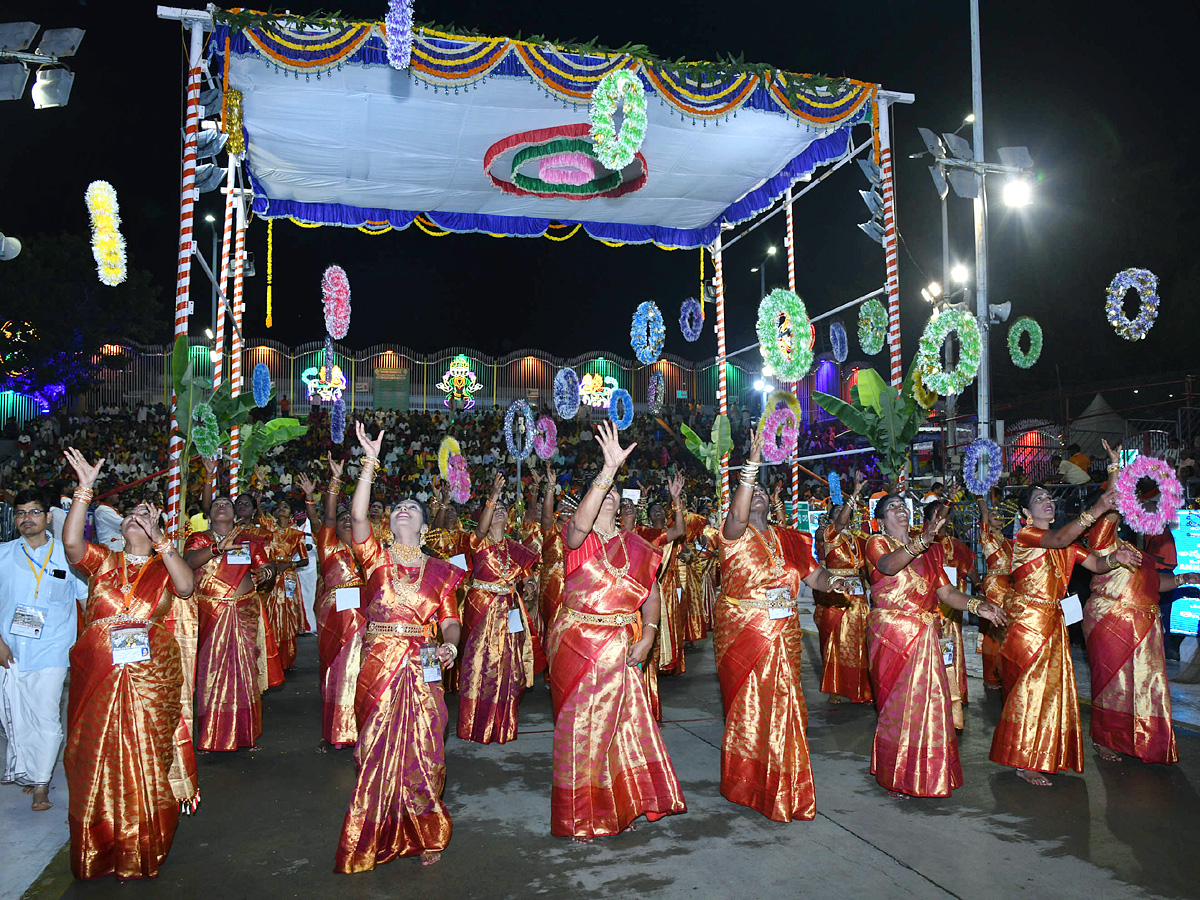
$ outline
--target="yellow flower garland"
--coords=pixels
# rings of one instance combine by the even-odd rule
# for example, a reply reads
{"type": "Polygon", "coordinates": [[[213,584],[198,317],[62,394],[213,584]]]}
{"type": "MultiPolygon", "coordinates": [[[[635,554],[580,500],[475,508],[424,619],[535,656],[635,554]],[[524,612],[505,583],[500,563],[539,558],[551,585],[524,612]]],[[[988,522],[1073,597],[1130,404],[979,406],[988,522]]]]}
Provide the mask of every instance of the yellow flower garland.
{"type": "Polygon", "coordinates": [[[93,254],[96,261],[99,280],[109,286],[116,286],[126,281],[127,269],[125,243],[119,231],[120,221],[116,190],[107,182],[98,180],[91,183],[85,191],[85,200],[91,217],[93,254]]]}

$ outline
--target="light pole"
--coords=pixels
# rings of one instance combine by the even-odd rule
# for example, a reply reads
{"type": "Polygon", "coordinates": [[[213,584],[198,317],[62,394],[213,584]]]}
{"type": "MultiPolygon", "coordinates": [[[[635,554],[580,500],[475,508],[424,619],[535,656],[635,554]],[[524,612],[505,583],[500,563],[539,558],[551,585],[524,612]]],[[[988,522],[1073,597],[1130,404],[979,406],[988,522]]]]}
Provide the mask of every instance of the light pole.
{"type": "Polygon", "coordinates": [[[752,273],[760,273],[760,299],[766,296],[765,283],[765,265],[777,252],[777,248],[772,244],[768,249],[761,262],[750,270],[752,273]]]}
{"type": "MultiPolygon", "coordinates": [[[[210,328],[206,329],[206,334],[214,343],[210,355],[215,362],[223,348],[216,348],[215,341],[218,298],[216,280],[212,280],[210,328]]],[[[218,272],[218,237],[215,226],[215,217],[210,213],[205,215],[204,220],[209,225],[212,236],[212,245],[211,266],[215,277],[218,272]]]]}

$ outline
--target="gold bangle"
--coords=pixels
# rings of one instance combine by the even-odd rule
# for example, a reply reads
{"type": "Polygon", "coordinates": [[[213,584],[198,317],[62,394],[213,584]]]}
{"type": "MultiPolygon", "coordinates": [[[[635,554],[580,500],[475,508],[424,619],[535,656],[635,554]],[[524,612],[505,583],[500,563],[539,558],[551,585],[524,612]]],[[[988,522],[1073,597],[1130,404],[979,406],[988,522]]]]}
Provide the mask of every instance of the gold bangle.
{"type": "Polygon", "coordinates": [[[452,655],[452,661],[457,659],[458,654],[458,650],[457,645],[447,642],[443,645],[450,648],[452,655]]]}
{"type": "Polygon", "coordinates": [[[967,607],[967,612],[973,615],[978,615],[978,612],[981,600],[973,597],[968,600],[967,607]]]}
{"type": "Polygon", "coordinates": [[[164,555],[174,548],[170,539],[168,537],[158,544],[154,545],[154,549],[160,556],[164,555]]]}
{"type": "Polygon", "coordinates": [[[1096,518],[1089,510],[1085,510],[1077,519],[1077,523],[1085,530],[1091,527],[1096,522],[1096,518]]]}
{"type": "Polygon", "coordinates": [[[601,471],[594,478],[590,487],[601,489],[599,490],[606,492],[613,487],[614,482],[612,477],[601,471]]]}
{"type": "Polygon", "coordinates": [[[643,629],[648,628],[652,628],[659,631],[659,625],[656,623],[643,623],[643,629]]]}

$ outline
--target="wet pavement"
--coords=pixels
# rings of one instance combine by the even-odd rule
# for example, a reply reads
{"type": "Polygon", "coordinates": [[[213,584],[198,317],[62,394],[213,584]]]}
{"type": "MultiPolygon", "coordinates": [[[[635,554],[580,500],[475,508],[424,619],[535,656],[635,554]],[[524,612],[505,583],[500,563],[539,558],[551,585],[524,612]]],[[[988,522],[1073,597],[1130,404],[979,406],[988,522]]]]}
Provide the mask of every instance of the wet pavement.
{"type": "MultiPolygon", "coordinates": [[[[406,858],[353,877],[332,874],[333,855],[355,775],[350,751],[316,754],[319,725],[315,639],[301,638],[298,666],[285,685],[266,694],[261,751],[204,755],[199,761],[203,802],[198,815],[181,820],[170,855],[156,881],[119,884],[112,878],[90,883],[72,881],[64,848],[24,896],[35,898],[263,898],[530,897],[580,898],[775,897],[801,894],[814,897],[1035,898],[1196,897],[1200,863],[1191,845],[1200,825],[1200,734],[1179,728],[1180,766],[1149,766],[1137,762],[1105,763],[1089,751],[1084,776],[1058,776],[1050,789],[1035,789],[986,759],[1001,700],[972,677],[965,732],[960,737],[966,784],[949,799],[892,800],[868,771],[875,716],[870,706],[829,706],[818,691],[816,639],[806,635],[805,692],[811,707],[809,730],[819,811],[814,821],[776,824],[719,796],[720,699],[710,640],[689,652],[687,674],[660,682],[666,718],[663,733],[683,787],[689,811],[585,847],[549,835],[551,732],[549,692],[540,683],[524,697],[519,740],[503,746],[479,746],[448,738],[446,800],[454,820],[454,834],[440,864],[426,869],[406,858]]],[[[65,820],[65,788],[56,809],[65,820]]],[[[451,734],[457,708],[451,697],[451,734]]]]}

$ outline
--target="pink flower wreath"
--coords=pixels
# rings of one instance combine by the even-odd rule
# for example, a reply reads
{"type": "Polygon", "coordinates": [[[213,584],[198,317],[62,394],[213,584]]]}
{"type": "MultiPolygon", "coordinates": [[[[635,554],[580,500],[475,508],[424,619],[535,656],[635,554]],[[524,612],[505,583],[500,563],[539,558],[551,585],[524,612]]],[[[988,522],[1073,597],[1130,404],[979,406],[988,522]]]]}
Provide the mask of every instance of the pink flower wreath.
{"type": "Polygon", "coordinates": [[[1183,504],[1183,489],[1171,466],[1162,460],[1146,456],[1137,456],[1133,462],[1122,470],[1117,480],[1116,506],[1129,526],[1139,533],[1153,535],[1161,534],[1166,526],[1177,521],[1177,513],[1183,504]],[[1155,510],[1151,511],[1143,506],[1137,494],[1138,483],[1144,478],[1150,478],[1158,485],[1159,495],[1155,510]]]}
{"type": "Polygon", "coordinates": [[[762,453],[763,459],[772,464],[784,462],[796,451],[798,436],[796,417],[787,406],[781,406],[769,414],[763,426],[765,441],[762,453]]]}

